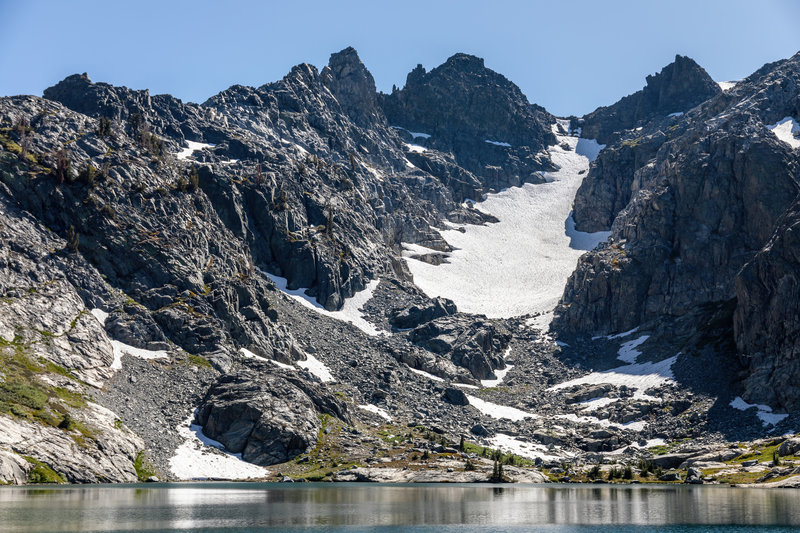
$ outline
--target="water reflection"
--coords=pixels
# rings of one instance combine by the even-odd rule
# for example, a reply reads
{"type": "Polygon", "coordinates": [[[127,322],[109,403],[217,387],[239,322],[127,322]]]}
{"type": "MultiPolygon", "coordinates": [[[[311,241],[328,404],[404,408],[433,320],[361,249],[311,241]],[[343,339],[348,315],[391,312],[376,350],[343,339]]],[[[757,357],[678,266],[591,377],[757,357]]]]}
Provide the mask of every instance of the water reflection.
{"type": "Polygon", "coordinates": [[[432,485],[428,486],[344,484],[221,484],[206,483],[136,486],[105,486],[38,488],[8,487],[0,489],[0,528],[18,531],[51,530],[74,531],[108,531],[158,529],[295,527],[334,526],[469,525],[475,526],[586,525],[617,525],[718,524],[741,525],[800,525],[800,492],[789,490],[744,489],[716,486],[653,486],[525,485],[503,486],[481,485],[432,485]]]}

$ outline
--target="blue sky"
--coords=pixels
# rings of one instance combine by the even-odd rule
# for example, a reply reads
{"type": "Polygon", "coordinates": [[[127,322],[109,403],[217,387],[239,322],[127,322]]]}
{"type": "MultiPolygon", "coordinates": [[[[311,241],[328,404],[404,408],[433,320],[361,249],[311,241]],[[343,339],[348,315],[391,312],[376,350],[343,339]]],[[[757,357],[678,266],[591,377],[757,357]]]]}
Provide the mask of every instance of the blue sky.
{"type": "Polygon", "coordinates": [[[92,80],[174,95],[184,100],[200,102],[233,84],[258,85],[282,78],[294,64],[305,62],[323,67],[332,53],[352,44],[373,74],[379,90],[390,91],[392,84],[403,86],[407,73],[419,62],[429,70],[457,51],[483,56],[487,65],[517,83],[530,100],[558,115],[583,114],[643,87],[645,75],[656,72],[673,60],[676,53],[692,56],[718,81],[743,78],[766,62],[791,56],[800,49],[800,2],[791,0],[547,1],[460,0],[328,1],[134,1],[0,0],[0,95],[37,94],[71,73],[88,72],[92,80]]]}

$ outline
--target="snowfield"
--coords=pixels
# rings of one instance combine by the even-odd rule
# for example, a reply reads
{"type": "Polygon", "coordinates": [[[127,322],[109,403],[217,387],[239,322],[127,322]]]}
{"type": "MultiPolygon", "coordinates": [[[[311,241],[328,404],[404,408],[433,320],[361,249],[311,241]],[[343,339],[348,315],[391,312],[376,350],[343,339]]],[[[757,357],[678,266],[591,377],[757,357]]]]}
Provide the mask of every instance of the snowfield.
{"type": "MultiPolygon", "coordinates": [[[[548,183],[528,184],[489,195],[484,201],[475,204],[475,208],[495,216],[500,222],[482,226],[466,225],[463,233],[455,229],[441,231],[442,236],[454,249],[443,264],[436,266],[411,258],[409,253],[403,255],[416,283],[429,297],[442,296],[453,300],[461,312],[484,314],[491,318],[503,318],[552,311],[561,296],[566,282],[582,253],[593,248],[609,236],[609,232],[587,233],[575,231],[571,216],[571,208],[574,196],[592,160],[603,147],[594,141],[558,135],[558,142],[569,145],[569,151],[557,145],[548,148],[553,162],[561,168],[557,172],[544,173],[548,183]]],[[[433,250],[407,244],[403,246],[408,252],[429,253],[433,250]]]]}

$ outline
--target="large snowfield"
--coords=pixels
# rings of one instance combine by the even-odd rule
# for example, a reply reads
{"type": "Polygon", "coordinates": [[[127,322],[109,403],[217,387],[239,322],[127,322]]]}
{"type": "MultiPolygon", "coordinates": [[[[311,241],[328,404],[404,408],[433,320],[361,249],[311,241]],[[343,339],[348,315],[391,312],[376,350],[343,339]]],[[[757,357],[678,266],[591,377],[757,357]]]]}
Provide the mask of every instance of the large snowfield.
{"type": "MultiPolygon", "coordinates": [[[[491,194],[483,201],[475,204],[475,208],[495,216],[500,222],[482,226],[466,225],[463,232],[455,228],[441,231],[442,236],[454,249],[445,263],[435,266],[412,258],[407,251],[404,256],[418,286],[430,297],[441,296],[453,300],[461,312],[484,314],[492,318],[503,318],[550,311],[554,308],[562,294],[566,282],[582,254],[607,238],[609,232],[587,233],[575,231],[571,215],[572,202],[591,162],[602,148],[595,141],[568,136],[558,136],[559,144],[548,148],[553,162],[560,167],[558,171],[545,173],[548,183],[523,185],[491,194]],[[564,142],[570,147],[566,150],[560,146],[564,142]]],[[[419,253],[427,250],[417,246],[406,246],[407,250],[419,253]]]]}

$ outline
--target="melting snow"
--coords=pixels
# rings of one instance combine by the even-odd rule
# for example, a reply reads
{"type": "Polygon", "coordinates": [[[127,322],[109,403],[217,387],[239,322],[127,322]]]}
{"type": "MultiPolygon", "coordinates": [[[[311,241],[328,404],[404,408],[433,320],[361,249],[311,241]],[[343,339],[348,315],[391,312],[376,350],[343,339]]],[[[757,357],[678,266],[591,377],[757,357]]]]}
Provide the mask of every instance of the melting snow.
{"type": "Polygon", "coordinates": [[[649,337],[648,335],[644,335],[636,339],[623,343],[618,351],[618,358],[624,362],[629,363],[635,363],[639,355],[641,355],[641,351],[635,349],[645,342],[649,337]]]}
{"type": "Polygon", "coordinates": [[[666,115],[669,117],[679,117],[683,115],[685,113],[683,112],[676,112],[666,115]]]}
{"type": "Polygon", "coordinates": [[[636,389],[632,399],[654,401],[661,401],[657,398],[644,393],[648,389],[674,383],[674,376],[671,368],[677,359],[677,355],[658,362],[649,362],[626,365],[602,372],[593,372],[582,377],[561,383],[549,388],[548,390],[557,390],[583,384],[608,384],[616,386],[625,386],[636,389]]]}
{"type": "Polygon", "coordinates": [[[360,310],[372,297],[374,291],[379,284],[379,280],[374,280],[368,283],[367,287],[363,290],[346,299],[342,308],[337,311],[328,311],[318,303],[316,299],[306,294],[307,289],[303,288],[292,290],[287,289],[287,282],[286,278],[270,274],[259,269],[258,270],[264,275],[271,279],[282,292],[302,305],[323,315],[350,323],[370,336],[376,336],[384,333],[366,320],[360,310]]]}
{"type": "Polygon", "coordinates": [[[180,480],[222,479],[244,479],[267,477],[271,473],[265,468],[243,461],[240,454],[233,454],[226,452],[222,454],[211,452],[204,448],[208,446],[224,451],[224,445],[203,435],[201,426],[192,424],[195,415],[191,415],[185,422],[176,428],[179,435],[185,439],[169,462],[171,473],[180,480]]]}
{"type": "Polygon", "coordinates": [[[207,148],[212,148],[216,146],[213,144],[209,144],[191,141],[186,141],[188,148],[184,148],[176,154],[177,159],[182,160],[189,158],[195,151],[207,148]]]}
{"type": "Polygon", "coordinates": [[[387,411],[372,404],[367,404],[365,405],[357,405],[361,409],[376,414],[387,421],[391,421],[392,417],[387,411]]]}
{"type": "Polygon", "coordinates": [[[775,124],[768,126],[768,127],[776,136],[780,140],[785,142],[795,149],[800,148],[800,126],[792,117],[788,116],[775,124]]]}
{"type": "Polygon", "coordinates": [[[335,381],[333,376],[325,364],[310,354],[306,354],[307,359],[304,361],[298,361],[297,365],[304,368],[317,377],[323,382],[331,382],[335,381]]]}
{"type": "MultiPolygon", "coordinates": [[[[532,459],[539,458],[545,461],[553,461],[561,459],[563,456],[557,456],[547,452],[548,448],[544,445],[527,442],[506,434],[498,433],[487,442],[493,447],[505,452],[532,459]]],[[[564,456],[571,456],[574,455],[569,452],[563,451],[564,456]]]]}
{"type": "Polygon", "coordinates": [[[538,418],[538,415],[530,413],[511,407],[492,403],[470,395],[466,395],[470,404],[482,413],[493,418],[506,418],[515,421],[519,421],[525,418],[538,418]]]}
{"type": "Polygon", "coordinates": [[[582,254],[607,238],[608,233],[589,234],[575,231],[574,225],[569,221],[573,198],[589,165],[589,156],[594,157],[600,146],[591,141],[565,136],[558,136],[559,143],[567,143],[571,150],[564,150],[558,144],[549,148],[552,160],[560,167],[558,171],[547,173],[548,184],[528,184],[490,195],[476,207],[497,217],[500,222],[481,226],[467,225],[464,233],[456,230],[441,230],[441,235],[454,249],[447,262],[437,266],[407,257],[406,261],[417,285],[431,297],[442,296],[453,300],[462,312],[484,314],[491,318],[502,318],[548,312],[554,308],[562,294],[564,286],[582,254]]]}
{"type": "Polygon", "coordinates": [[[740,397],[736,397],[730,404],[730,406],[736,409],[744,411],[753,407],[757,408],[757,415],[759,419],[761,419],[763,425],[776,425],[788,416],[788,414],[776,414],[772,413],[772,407],[764,404],[749,404],[740,397]]]}
{"type": "Polygon", "coordinates": [[[505,147],[511,147],[511,144],[504,142],[497,141],[486,139],[485,142],[493,145],[505,147]]]}

